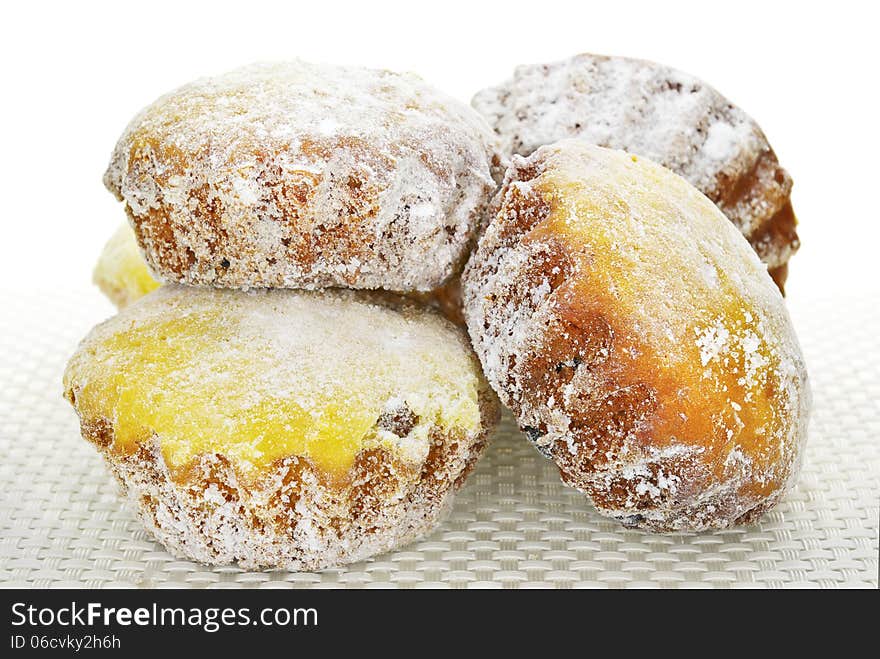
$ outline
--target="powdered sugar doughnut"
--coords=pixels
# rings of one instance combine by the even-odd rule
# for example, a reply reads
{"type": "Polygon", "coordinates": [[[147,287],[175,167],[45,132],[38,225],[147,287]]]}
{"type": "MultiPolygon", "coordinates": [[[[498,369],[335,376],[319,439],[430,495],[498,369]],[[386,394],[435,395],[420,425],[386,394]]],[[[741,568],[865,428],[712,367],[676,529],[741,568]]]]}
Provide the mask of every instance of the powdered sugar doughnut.
{"type": "Polygon", "coordinates": [[[437,314],[373,294],[351,291],[313,293],[277,290],[257,292],[185,288],[171,285],[154,291],[93,330],[71,359],[64,377],[65,394],[80,416],[83,436],[99,449],[147,528],[173,553],[204,563],[310,570],[356,561],[409,542],[436,527],[484,446],[488,432],[497,420],[497,405],[463,333],[437,314]]]}
{"type": "Polygon", "coordinates": [[[790,201],[792,181],[779,162],[757,123],[706,83],[690,75],[656,63],[626,58],[582,54],[560,62],[517,67],[513,79],[499,86],[481,91],[473,98],[473,106],[489,120],[502,140],[503,149],[509,154],[527,155],[540,146],[571,137],[581,137],[596,145],[627,151],[650,159],[679,174],[714,201],[750,242],[782,291],[787,274],[787,263],[800,244],[795,228],[796,221],[790,201]]]}
{"type": "Polygon", "coordinates": [[[105,177],[106,186],[122,200],[151,268],[166,281],[237,288],[260,287],[320,288],[333,286],[408,291],[436,289],[461,268],[475,234],[476,227],[496,186],[489,169],[498,164],[495,138],[482,118],[466,106],[430,88],[414,75],[350,67],[325,66],[296,61],[254,66],[191,83],[157,100],[135,117],[118,142],[105,177]]]}
{"type": "Polygon", "coordinates": [[[573,139],[542,147],[527,158],[516,157],[494,202],[494,215],[462,277],[465,315],[470,334],[489,382],[539,449],[558,464],[563,481],[587,494],[600,511],[629,525],[657,531],[717,528],[753,520],[775,504],[795,481],[806,436],[810,395],[804,361],[780,293],[745,240],[706,197],[677,175],[647,160],[573,139]]]}

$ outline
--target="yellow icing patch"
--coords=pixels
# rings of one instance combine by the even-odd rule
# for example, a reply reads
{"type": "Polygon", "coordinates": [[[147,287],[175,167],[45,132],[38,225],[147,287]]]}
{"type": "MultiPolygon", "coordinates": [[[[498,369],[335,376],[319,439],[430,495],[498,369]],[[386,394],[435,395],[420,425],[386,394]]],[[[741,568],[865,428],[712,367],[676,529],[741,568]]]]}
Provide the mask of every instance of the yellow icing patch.
{"type": "Polygon", "coordinates": [[[432,321],[431,332],[424,336],[397,312],[335,297],[324,316],[321,295],[280,292],[252,295],[231,291],[196,291],[165,287],[128,310],[133,313],[163,304],[157,297],[198,302],[185,312],[173,307],[142,319],[113,318],[98,336],[88,338],[68,368],[64,385],[75,392],[75,405],[84,420],[109,419],[115,431],[113,450],[128,453],[153,435],[159,438],[164,458],[172,469],[185,467],[192,458],[204,453],[223,453],[245,474],[293,454],[308,458],[316,468],[335,478],[344,476],[363,447],[378,443],[406,459],[409,451],[428,451],[425,447],[397,446],[397,437],[379,437],[374,425],[390,402],[400,397],[421,420],[411,437],[427,439],[426,423],[448,431],[469,432],[479,430],[478,376],[472,357],[456,339],[450,344],[451,330],[432,321]],[[357,327],[361,317],[370,327],[357,327]]]}
{"type": "Polygon", "coordinates": [[[139,250],[134,233],[128,223],[124,223],[111,238],[103,249],[93,274],[94,281],[118,308],[122,308],[158,288],[161,284],[153,278],[139,250]]]}
{"type": "Polygon", "coordinates": [[[748,446],[749,457],[762,465],[775,462],[785,421],[776,413],[780,382],[773,330],[762,307],[742,295],[743,279],[766,277],[768,294],[777,295],[757,258],[716,207],[679,177],[645,160],[614,152],[582,153],[570,147],[574,155],[553,153],[554,167],[549,167],[533,184],[551,208],[546,221],[533,234],[560,236],[571,248],[580,273],[560,295],[560,304],[572,305],[572,313],[598,313],[610,324],[615,336],[615,357],[604,367],[620,386],[641,382],[651,383],[659,404],[645,433],[653,447],[676,441],[704,446],[712,454],[726,455],[739,444],[748,446]],[[740,271],[724,267],[733,262],[740,271]]]}

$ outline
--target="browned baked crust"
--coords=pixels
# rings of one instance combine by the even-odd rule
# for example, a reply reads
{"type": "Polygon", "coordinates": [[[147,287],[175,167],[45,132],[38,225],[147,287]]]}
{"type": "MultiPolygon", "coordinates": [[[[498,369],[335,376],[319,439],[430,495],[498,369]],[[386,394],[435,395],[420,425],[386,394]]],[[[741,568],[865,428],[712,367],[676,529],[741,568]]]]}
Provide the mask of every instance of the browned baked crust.
{"type": "Polygon", "coordinates": [[[464,327],[465,323],[462,308],[462,297],[460,276],[455,276],[442,286],[427,293],[413,293],[408,296],[439,311],[445,317],[460,327],[464,327]]]}
{"type": "Polygon", "coordinates": [[[474,107],[487,118],[502,140],[502,147],[507,154],[528,155],[541,145],[576,136],[599,146],[624,150],[650,159],[674,171],[709,197],[744,235],[766,265],[777,286],[783,291],[789,259],[800,246],[790,198],[792,179],[780,165],[759,124],[710,86],[689,74],[652,62],[627,58],[582,54],[558,62],[517,67],[511,80],[478,93],[473,100],[474,107]]]}

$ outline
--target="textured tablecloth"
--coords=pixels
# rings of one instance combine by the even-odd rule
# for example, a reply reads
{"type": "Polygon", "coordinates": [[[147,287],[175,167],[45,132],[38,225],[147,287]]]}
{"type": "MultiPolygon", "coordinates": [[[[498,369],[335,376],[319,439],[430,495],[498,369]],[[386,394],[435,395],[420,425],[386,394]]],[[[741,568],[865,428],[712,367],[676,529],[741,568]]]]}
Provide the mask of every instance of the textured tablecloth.
{"type": "Polygon", "coordinates": [[[806,457],[798,488],[755,526],[705,534],[652,535],[625,529],[595,513],[581,495],[562,485],[552,464],[540,457],[520,435],[507,415],[488,452],[458,496],[452,516],[430,536],[402,550],[344,568],[315,573],[247,572],[231,567],[213,569],[173,557],[151,539],[116,493],[116,486],[96,452],[80,438],[74,412],[61,397],[61,373],[79,338],[112,310],[94,288],[45,292],[0,292],[0,384],[0,587],[320,587],[324,588],[419,587],[483,588],[573,587],[877,587],[880,485],[880,297],[792,302],[792,313],[809,365],[815,402],[806,457]]]}

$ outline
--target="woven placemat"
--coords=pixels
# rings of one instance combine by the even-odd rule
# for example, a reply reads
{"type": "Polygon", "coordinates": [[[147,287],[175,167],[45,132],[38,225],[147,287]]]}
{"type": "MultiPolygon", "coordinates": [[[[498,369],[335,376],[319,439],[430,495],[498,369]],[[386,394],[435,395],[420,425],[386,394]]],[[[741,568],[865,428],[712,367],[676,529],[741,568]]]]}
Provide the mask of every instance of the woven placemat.
{"type": "Polygon", "coordinates": [[[458,496],[451,518],[430,536],[402,550],[344,568],[315,573],[245,572],[233,567],[210,568],[174,558],[148,536],[129,509],[116,495],[116,487],[96,452],[80,438],[74,413],[61,397],[60,377],[66,360],[89,327],[113,311],[94,289],[44,292],[0,292],[0,382],[3,388],[0,416],[0,587],[215,587],[430,588],[623,587],[877,587],[880,454],[880,350],[876,345],[880,319],[880,299],[818,300],[793,304],[792,311],[811,372],[815,403],[807,453],[800,483],[784,502],[754,526],[706,534],[652,535],[624,529],[596,514],[579,494],[561,485],[554,467],[528,446],[507,416],[489,451],[458,496]]]}

